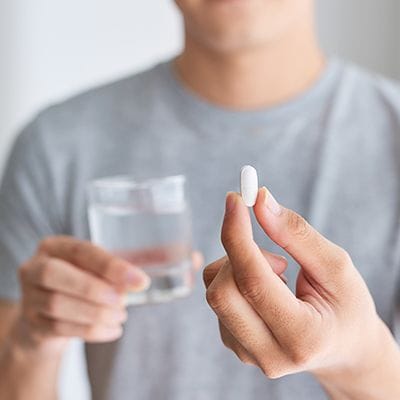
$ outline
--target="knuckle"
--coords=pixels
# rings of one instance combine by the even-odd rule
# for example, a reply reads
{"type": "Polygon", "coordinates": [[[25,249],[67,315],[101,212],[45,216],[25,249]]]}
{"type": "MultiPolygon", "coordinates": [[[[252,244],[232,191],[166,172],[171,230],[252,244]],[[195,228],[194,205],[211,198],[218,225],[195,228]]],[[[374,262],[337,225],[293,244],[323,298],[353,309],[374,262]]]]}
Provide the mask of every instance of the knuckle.
{"type": "Polygon", "coordinates": [[[100,329],[95,325],[91,325],[84,328],[83,327],[82,336],[87,340],[94,340],[98,339],[100,333],[100,329]]]}
{"type": "Polygon", "coordinates": [[[24,282],[27,280],[28,270],[30,264],[28,262],[24,262],[26,263],[21,264],[17,271],[18,275],[18,278],[20,282],[24,282]]]}
{"type": "Polygon", "coordinates": [[[206,298],[207,302],[209,305],[215,312],[220,313],[226,312],[228,308],[229,307],[227,303],[226,298],[224,291],[220,288],[218,287],[214,287],[216,288],[209,288],[206,292],[206,298]]]}
{"type": "Polygon", "coordinates": [[[302,347],[297,347],[299,348],[292,348],[290,352],[289,357],[293,364],[298,368],[302,368],[308,364],[310,362],[311,358],[311,353],[309,350],[302,347]]]}
{"type": "Polygon", "coordinates": [[[28,305],[23,302],[22,305],[22,314],[24,318],[24,320],[28,322],[31,326],[35,325],[36,322],[39,316],[38,312],[34,309],[28,305]]]}
{"type": "Polygon", "coordinates": [[[290,211],[288,214],[287,224],[288,224],[289,231],[296,237],[303,240],[307,238],[310,233],[310,229],[309,225],[305,219],[301,216],[295,213],[290,211]]]}
{"type": "Polygon", "coordinates": [[[339,247],[337,257],[335,264],[337,270],[343,270],[349,267],[352,263],[351,257],[347,251],[339,247]]]}
{"type": "Polygon", "coordinates": [[[333,251],[328,252],[325,256],[326,261],[326,265],[333,274],[343,274],[345,271],[350,270],[349,268],[353,263],[351,258],[348,252],[342,248],[336,245],[334,245],[333,251]]]}
{"type": "Polygon", "coordinates": [[[262,304],[265,300],[267,295],[266,288],[260,285],[260,279],[255,276],[244,276],[237,279],[237,283],[242,295],[252,302],[258,304],[262,304]]]}
{"type": "Polygon", "coordinates": [[[29,269],[32,262],[33,261],[29,260],[24,262],[20,265],[19,270],[21,273],[25,273],[26,270],[29,269]]]}
{"type": "Polygon", "coordinates": [[[232,336],[227,330],[223,324],[222,324],[220,320],[219,323],[220,337],[222,342],[223,342],[224,346],[230,350],[235,351],[234,346],[235,340],[232,336]]]}
{"type": "Polygon", "coordinates": [[[214,272],[209,265],[208,267],[204,268],[202,275],[203,281],[206,286],[210,283],[213,277],[214,272]]]}
{"type": "Polygon", "coordinates": [[[204,268],[202,275],[205,286],[209,286],[217,274],[220,269],[228,263],[228,259],[227,257],[223,257],[223,258],[211,264],[204,268]]]}
{"type": "Polygon", "coordinates": [[[52,237],[44,237],[39,243],[37,248],[37,252],[40,253],[47,253],[52,244],[54,240],[54,238],[52,237]]]}
{"type": "Polygon", "coordinates": [[[267,360],[260,363],[261,362],[258,363],[259,367],[265,376],[266,376],[270,379],[276,379],[280,378],[285,375],[282,369],[273,363],[267,360]]]}
{"type": "Polygon", "coordinates": [[[78,265],[82,264],[87,257],[89,249],[91,245],[90,242],[83,240],[68,237],[64,244],[64,251],[68,256],[68,258],[72,264],[78,265]]]}
{"type": "Polygon", "coordinates": [[[299,330],[300,333],[296,339],[291,341],[291,345],[287,346],[286,351],[286,356],[297,370],[303,370],[309,365],[316,354],[320,354],[322,350],[321,345],[321,341],[319,337],[306,332],[306,328],[302,329],[304,330],[299,330]]]}
{"type": "Polygon", "coordinates": [[[41,259],[38,263],[38,281],[44,286],[48,286],[51,281],[52,277],[53,270],[52,269],[51,260],[49,259],[41,259]]]}
{"type": "Polygon", "coordinates": [[[98,292],[96,286],[91,283],[88,279],[81,279],[80,281],[76,282],[76,286],[77,286],[76,290],[80,292],[86,298],[92,300],[92,299],[97,300],[98,294],[98,292]]]}
{"type": "Polygon", "coordinates": [[[245,364],[250,366],[254,366],[256,365],[254,361],[249,357],[245,356],[246,357],[243,357],[241,361],[245,364]]]}
{"type": "Polygon", "coordinates": [[[60,298],[57,294],[53,293],[47,295],[44,307],[45,307],[45,311],[46,311],[52,315],[56,315],[59,312],[60,308],[60,298]]]}
{"type": "Polygon", "coordinates": [[[99,307],[94,307],[91,312],[91,315],[93,322],[98,323],[107,322],[109,315],[109,314],[105,308],[99,307]]]}
{"type": "Polygon", "coordinates": [[[76,240],[71,240],[70,247],[70,251],[71,255],[74,260],[78,260],[82,257],[81,256],[85,254],[87,247],[87,243],[86,241],[76,240]]]}
{"type": "Polygon", "coordinates": [[[124,268],[122,270],[121,265],[124,266],[124,264],[122,264],[120,259],[113,257],[112,258],[108,258],[103,260],[99,266],[100,271],[101,271],[104,276],[112,276],[116,278],[122,279],[124,268]]]}
{"type": "Polygon", "coordinates": [[[58,336],[64,335],[63,334],[63,325],[60,321],[56,320],[50,320],[49,323],[49,327],[51,332],[58,336]]]}
{"type": "Polygon", "coordinates": [[[42,257],[34,256],[21,264],[17,270],[17,276],[20,283],[23,288],[25,285],[30,286],[31,282],[36,282],[40,276],[42,264],[46,258],[42,257]]]}
{"type": "Polygon", "coordinates": [[[227,336],[221,333],[220,335],[221,339],[222,342],[225,347],[230,350],[234,351],[234,349],[233,349],[231,341],[226,337],[227,336]]]}
{"type": "Polygon", "coordinates": [[[237,351],[236,354],[238,358],[239,358],[242,363],[249,365],[255,365],[254,361],[252,360],[251,356],[244,351],[237,351]]]}
{"type": "Polygon", "coordinates": [[[211,279],[211,272],[209,267],[207,267],[203,269],[203,281],[206,286],[211,279]]]}

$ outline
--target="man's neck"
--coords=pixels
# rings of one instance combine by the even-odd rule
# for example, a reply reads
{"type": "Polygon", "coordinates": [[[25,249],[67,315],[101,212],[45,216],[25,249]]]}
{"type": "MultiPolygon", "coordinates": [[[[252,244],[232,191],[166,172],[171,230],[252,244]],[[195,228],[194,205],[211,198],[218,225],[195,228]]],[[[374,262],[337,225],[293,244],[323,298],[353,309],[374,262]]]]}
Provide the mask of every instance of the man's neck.
{"type": "Polygon", "coordinates": [[[299,32],[290,32],[275,42],[241,51],[220,53],[214,50],[207,48],[187,35],[183,53],[176,59],[175,67],[180,78],[191,90],[210,102],[233,109],[242,110],[247,110],[271,106],[284,102],[306,91],[318,78],[324,67],[324,58],[318,46],[313,30],[303,29],[299,32]]]}

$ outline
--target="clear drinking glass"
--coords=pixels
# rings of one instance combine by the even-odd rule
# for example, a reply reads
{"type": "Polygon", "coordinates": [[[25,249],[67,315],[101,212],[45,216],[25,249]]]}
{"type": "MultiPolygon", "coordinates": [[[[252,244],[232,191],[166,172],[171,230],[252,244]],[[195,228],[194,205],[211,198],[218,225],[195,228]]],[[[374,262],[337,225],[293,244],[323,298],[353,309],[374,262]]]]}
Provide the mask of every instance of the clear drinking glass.
{"type": "Polygon", "coordinates": [[[128,292],[128,304],[137,304],[163,302],[188,295],[192,289],[194,281],[194,275],[191,257],[192,241],[190,212],[185,193],[185,179],[184,175],[179,175],[141,181],[136,181],[130,177],[124,176],[107,178],[96,180],[90,183],[88,188],[89,200],[89,221],[91,238],[94,243],[138,266],[151,278],[151,285],[145,292],[128,292]]]}

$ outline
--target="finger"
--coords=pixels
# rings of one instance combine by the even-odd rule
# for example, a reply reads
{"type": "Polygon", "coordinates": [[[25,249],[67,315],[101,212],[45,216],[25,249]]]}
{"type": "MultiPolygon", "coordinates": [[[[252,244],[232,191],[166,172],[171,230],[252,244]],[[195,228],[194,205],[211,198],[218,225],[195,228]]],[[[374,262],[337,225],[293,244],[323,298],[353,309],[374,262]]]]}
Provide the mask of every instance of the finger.
{"type": "Polygon", "coordinates": [[[256,360],[258,365],[262,364],[260,356],[264,355],[267,351],[276,356],[275,359],[282,356],[280,348],[278,343],[267,326],[258,314],[244,298],[239,291],[234,280],[231,269],[228,263],[225,263],[207,290],[206,295],[207,301],[221,322],[231,334],[250,355],[256,360]]]}
{"type": "MultiPolygon", "coordinates": [[[[288,263],[286,258],[277,254],[269,252],[264,249],[260,249],[262,253],[270,265],[274,272],[278,275],[286,282],[286,278],[283,274],[287,267],[288,263]]],[[[228,259],[226,255],[210,264],[203,270],[203,280],[206,287],[207,288],[214,278],[225,261],[226,262],[228,259]]]]}
{"type": "Polygon", "coordinates": [[[238,194],[229,193],[226,200],[226,211],[223,224],[221,238],[231,263],[234,279],[240,291],[246,299],[254,308],[275,334],[277,330],[283,331],[283,335],[287,329],[302,317],[300,303],[286,285],[274,272],[256,244],[253,240],[250,216],[247,208],[238,194]]]}
{"type": "Polygon", "coordinates": [[[257,219],[264,232],[276,243],[288,252],[315,281],[327,283],[334,281],[343,270],[348,269],[352,264],[348,255],[344,250],[327,239],[308,224],[306,220],[294,212],[279,205],[266,188],[260,188],[254,211],[257,219]]]}
{"type": "Polygon", "coordinates": [[[285,274],[281,274],[280,277],[283,282],[287,285],[288,283],[288,279],[286,275],[285,274]]]}
{"type": "Polygon", "coordinates": [[[288,264],[288,263],[287,259],[283,256],[273,253],[261,248],[261,252],[264,256],[270,266],[275,273],[276,274],[280,276],[284,273],[287,268],[288,264]]]}
{"type": "Polygon", "coordinates": [[[117,304],[123,302],[122,295],[115,290],[112,285],[101,279],[63,260],[44,256],[38,256],[33,260],[32,264],[22,268],[21,277],[23,281],[46,289],[66,294],[89,301],[100,304],[117,304]]]}
{"type": "Polygon", "coordinates": [[[25,297],[29,299],[29,304],[24,304],[44,316],[62,321],[80,324],[93,325],[103,325],[113,327],[120,325],[127,320],[127,311],[120,306],[116,307],[102,306],[72,297],[61,293],[53,292],[37,288],[32,288],[29,292],[29,296],[25,297]]]}
{"type": "Polygon", "coordinates": [[[257,365],[257,362],[255,360],[247,351],[233,336],[229,331],[222,323],[220,320],[218,320],[221,339],[225,346],[229,349],[233,351],[243,363],[250,365],[257,365]]]}
{"type": "Polygon", "coordinates": [[[144,272],[127,261],[112,255],[99,247],[89,242],[78,240],[74,238],[65,236],[57,236],[45,239],[41,244],[39,250],[39,254],[44,253],[55,258],[60,258],[73,264],[84,270],[99,276],[107,280],[111,283],[119,287],[129,288],[135,290],[146,290],[150,284],[150,279],[144,272]]]}
{"type": "Polygon", "coordinates": [[[203,269],[203,281],[206,288],[208,288],[211,283],[223,265],[228,262],[228,258],[225,256],[213,262],[203,269]]]}
{"type": "Polygon", "coordinates": [[[106,342],[113,341],[121,337],[124,329],[120,326],[114,327],[110,327],[98,325],[92,325],[94,326],[73,323],[54,319],[43,316],[37,319],[36,326],[37,331],[48,337],[67,337],[65,338],[76,337],[80,338],[88,342],[106,342]]]}

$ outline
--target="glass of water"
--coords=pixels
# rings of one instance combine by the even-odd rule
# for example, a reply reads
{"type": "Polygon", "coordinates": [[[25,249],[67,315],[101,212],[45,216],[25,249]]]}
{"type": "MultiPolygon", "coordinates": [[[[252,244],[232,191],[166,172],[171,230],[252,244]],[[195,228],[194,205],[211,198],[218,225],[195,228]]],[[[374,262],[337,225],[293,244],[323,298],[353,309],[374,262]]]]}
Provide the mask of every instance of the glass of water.
{"type": "Polygon", "coordinates": [[[151,286],[144,292],[128,292],[128,304],[138,304],[163,302],[188,295],[191,291],[194,283],[194,274],[191,257],[192,247],[192,241],[190,211],[185,194],[185,178],[181,175],[140,181],[135,181],[132,177],[122,176],[101,179],[90,182],[88,190],[89,202],[89,222],[91,238],[93,242],[114,254],[123,258],[142,269],[151,279],[151,286]]]}

